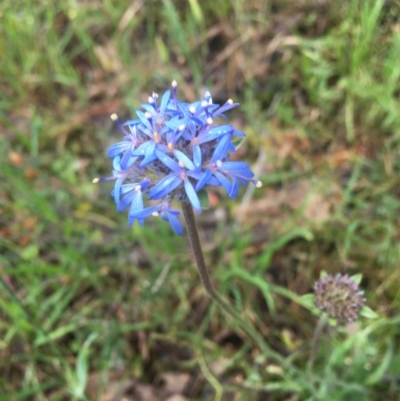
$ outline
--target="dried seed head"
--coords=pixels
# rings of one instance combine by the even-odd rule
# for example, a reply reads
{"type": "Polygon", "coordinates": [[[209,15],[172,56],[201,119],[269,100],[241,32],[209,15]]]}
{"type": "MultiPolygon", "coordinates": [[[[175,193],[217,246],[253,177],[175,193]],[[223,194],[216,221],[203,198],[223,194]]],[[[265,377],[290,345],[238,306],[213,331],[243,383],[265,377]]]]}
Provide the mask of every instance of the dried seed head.
{"type": "Polygon", "coordinates": [[[353,279],[346,275],[337,274],[336,276],[332,275],[325,276],[317,281],[314,286],[315,300],[315,304],[317,308],[327,313],[328,316],[332,318],[337,319],[339,323],[352,322],[358,318],[360,310],[365,302],[364,293],[363,291],[359,291],[358,285],[353,279]]]}

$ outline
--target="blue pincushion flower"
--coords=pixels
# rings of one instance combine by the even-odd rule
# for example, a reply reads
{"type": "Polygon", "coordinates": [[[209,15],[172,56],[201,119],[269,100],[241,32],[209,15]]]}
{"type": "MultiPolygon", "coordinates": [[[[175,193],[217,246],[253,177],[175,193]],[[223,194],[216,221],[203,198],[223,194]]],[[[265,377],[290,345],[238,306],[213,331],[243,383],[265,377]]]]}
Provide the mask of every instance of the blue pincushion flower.
{"type": "Polygon", "coordinates": [[[115,113],[111,116],[124,134],[123,140],[112,145],[108,151],[108,156],[113,159],[113,177],[97,178],[93,182],[115,180],[114,188],[111,193],[120,212],[128,208],[128,223],[132,224],[136,219],[142,226],[147,217],[158,216],[169,223],[177,234],[182,235],[183,230],[178,217],[181,212],[170,207],[173,200],[189,202],[198,213],[202,210],[198,192],[210,186],[222,186],[232,199],[236,198],[240,183],[244,185],[250,182],[259,187],[261,183],[255,179],[247,163],[240,161],[229,161],[231,154],[235,152],[234,137],[245,137],[245,134],[228,124],[218,125],[215,120],[218,116],[226,119],[223,113],[239,105],[230,99],[222,106],[213,103],[210,93],[207,89],[202,100],[190,104],[177,99],[177,83],[172,81],[172,90],[166,90],[158,106],[158,96],[155,92],[148,98],[148,103],[141,105],[144,111],[136,110],[137,119],[121,123],[115,113]]]}

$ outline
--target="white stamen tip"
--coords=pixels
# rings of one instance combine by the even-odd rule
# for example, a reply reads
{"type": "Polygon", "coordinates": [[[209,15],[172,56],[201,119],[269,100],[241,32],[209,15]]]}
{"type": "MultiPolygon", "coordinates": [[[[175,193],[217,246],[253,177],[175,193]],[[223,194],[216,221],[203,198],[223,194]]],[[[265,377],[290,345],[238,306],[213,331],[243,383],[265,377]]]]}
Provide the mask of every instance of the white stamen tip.
{"type": "Polygon", "coordinates": [[[153,98],[155,97],[149,96],[148,101],[150,104],[154,103],[155,99],[153,98]]]}
{"type": "Polygon", "coordinates": [[[201,103],[201,105],[203,108],[207,107],[209,103],[205,100],[204,99],[201,103]]]}
{"type": "Polygon", "coordinates": [[[141,185],[137,185],[134,189],[136,192],[140,193],[141,191],[141,185]]]}
{"type": "Polygon", "coordinates": [[[222,166],[222,162],[223,161],[219,160],[215,163],[216,165],[216,166],[220,168],[222,166]]]}
{"type": "Polygon", "coordinates": [[[208,117],[207,120],[207,124],[210,125],[213,123],[213,119],[210,117],[208,117]]]}
{"type": "Polygon", "coordinates": [[[179,165],[182,169],[183,167],[184,169],[185,165],[183,161],[179,161],[179,165]]]}
{"type": "Polygon", "coordinates": [[[185,125],[183,124],[181,125],[180,125],[178,129],[179,131],[183,131],[185,129],[185,125]]]}
{"type": "Polygon", "coordinates": [[[257,188],[261,188],[262,186],[262,182],[261,181],[257,181],[256,186],[257,188]]]}
{"type": "Polygon", "coordinates": [[[233,100],[232,99],[228,99],[227,102],[229,104],[233,104],[233,100]]]}
{"type": "Polygon", "coordinates": [[[118,118],[117,114],[113,113],[114,114],[111,114],[110,118],[114,121],[118,120],[118,118]]]}
{"type": "Polygon", "coordinates": [[[145,114],[144,114],[147,119],[150,119],[152,117],[150,113],[149,112],[145,112],[145,114]]]}
{"type": "Polygon", "coordinates": [[[171,84],[173,88],[176,88],[177,86],[177,81],[175,80],[173,80],[171,84]]]}
{"type": "Polygon", "coordinates": [[[95,178],[91,181],[94,183],[96,183],[100,182],[100,179],[99,178],[95,178]]]}
{"type": "Polygon", "coordinates": [[[190,106],[189,111],[191,114],[194,114],[196,110],[194,106],[190,106]]]}
{"type": "Polygon", "coordinates": [[[154,216],[159,216],[159,213],[156,211],[151,214],[154,216]]]}

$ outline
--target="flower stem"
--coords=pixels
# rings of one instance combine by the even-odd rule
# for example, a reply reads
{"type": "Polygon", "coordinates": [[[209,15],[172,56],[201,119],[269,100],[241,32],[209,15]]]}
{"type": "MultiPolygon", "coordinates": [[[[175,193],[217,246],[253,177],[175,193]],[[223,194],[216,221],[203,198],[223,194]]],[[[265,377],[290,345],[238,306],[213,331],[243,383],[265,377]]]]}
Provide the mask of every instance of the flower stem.
{"type": "Polygon", "coordinates": [[[320,317],[317,324],[316,328],[315,328],[312,340],[310,356],[308,362],[308,369],[311,370],[315,361],[317,355],[318,349],[319,341],[323,332],[323,331],[327,325],[328,321],[327,315],[324,312],[320,317]]]}
{"type": "Polygon", "coordinates": [[[243,331],[251,338],[264,354],[266,356],[270,356],[281,361],[284,359],[279,354],[274,352],[270,348],[265,342],[261,334],[258,333],[250,324],[246,322],[240,314],[225,300],[221,296],[214,288],[212,284],[207,270],[201,245],[195,220],[193,209],[190,203],[183,201],[182,206],[183,213],[185,220],[190,244],[201,280],[209,296],[229,315],[238,323],[243,331]]]}

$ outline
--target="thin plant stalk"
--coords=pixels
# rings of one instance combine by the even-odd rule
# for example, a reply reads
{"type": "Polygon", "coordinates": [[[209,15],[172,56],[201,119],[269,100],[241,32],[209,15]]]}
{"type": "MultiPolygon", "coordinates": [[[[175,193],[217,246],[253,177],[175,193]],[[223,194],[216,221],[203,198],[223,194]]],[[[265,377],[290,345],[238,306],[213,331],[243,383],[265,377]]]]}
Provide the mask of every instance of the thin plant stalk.
{"type": "Polygon", "coordinates": [[[308,369],[312,369],[314,363],[318,352],[318,347],[321,336],[328,322],[328,318],[326,314],[324,312],[320,317],[317,324],[316,328],[315,328],[312,340],[310,356],[308,362],[308,369]]]}
{"type": "Polygon", "coordinates": [[[255,343],[266,356],[270,356],[282,361],[283,359],[279,354],[274,352],[270,348],[265,342],[262,336],[249,324],[242,317],[214,288],[211,282],[207,269],[199,237],[194,214],[193,209],[190,203],[184,201],[182,204],[182,209],[186,224],[189,240],[201,280],[207,293],[226,313],[232,317],[234,321],[238,323],[241,328],[255,343]]]}

